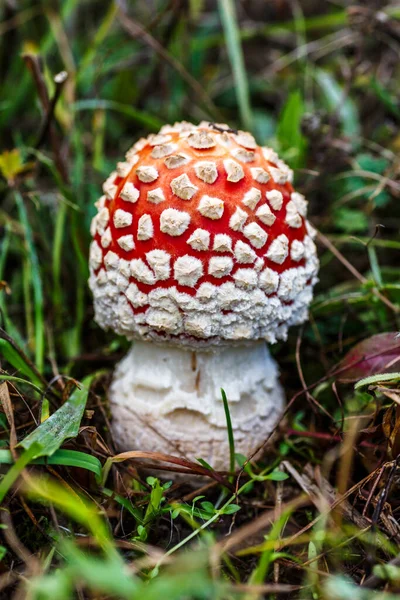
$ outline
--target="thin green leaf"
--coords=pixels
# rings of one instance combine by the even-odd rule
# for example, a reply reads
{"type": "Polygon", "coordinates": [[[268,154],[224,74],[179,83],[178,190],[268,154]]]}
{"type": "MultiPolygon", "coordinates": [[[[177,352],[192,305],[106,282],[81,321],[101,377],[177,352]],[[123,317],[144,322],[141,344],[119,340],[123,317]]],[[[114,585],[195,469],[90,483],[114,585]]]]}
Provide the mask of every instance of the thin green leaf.
{"type": "Polygon", "coordinates": [[[201,502],[201,506],[204,510],[212,515],[213,514],[217,511],[216,510],[214,506],[211,502],[207,501],[203,501],[205,502],[201,502]]]}
{"type": "Polygon", "coordinates": [[[274,471],[265,476],[264,478],[269,480],[276,481],[283,481],[289,478],[288,474],[282,471],[278,470],[274,470],[274,471]]]}
{"type": "Polygon", "coordinates": [[[201,458],[196,458],[196,459],[200,464],[201,465],[205,468],[211,471],[213,471],[213,468],[208,462],[201,458]]]}
{"type": "Polygon", "coordinates": [[[40,452],[34,457],[45,456],[51,456],[55,451],[59,449],[63,442],[67,439],[78,435],[80,424],[86,404],[88,394],[90,385],[96,374],[93,374],[83,379],[81,388],[74,390],[69,399],[50,417],[45,421],[22,441],[20,445],[27,449],[37,442],[40,446],[40,452]]]}
{"type": "Polygon", "coordinates": [[[10,381],[16,383],[27,385],[31,387],[41,394],[42,394],[42,390],[30,381],[19,377],[0,374],[0,381],[10,381]]]}
{"type": "Polygon", "coordinates": [[[157,130],[162,126],[163,122],[156,117],[147,113],[138,110],[127,104],[124,104],[113,100],[101,99],[86,99],[75,102],[72,107],[77,112],[87,110],[112,110],[118,112],[147,127],[153,130],[157,130]]]}
{"type": "Polygon", "coordinates": [[[235,447],[233,431],[228,402],[225,391],[221,387],[221,392],[223,403],[226,420],[228,437],[229,446],[230,454],[230,472],[234,474],[235,466],[235,447]]]}
{"type": "Polygon", "coordinates": [[[305,110],[303,99],[299,89],[290,94],[280,116],[277,131],[277,137],[279,144],[280,150],[284,153],[285,157],[293,167],[300,167],[304,161],[304,157],[306,146],[306,141],[302,133],[301,126],[302,118],[304,114],[305,110]]]}
{"type": "Polygon", "coordinates": [[[143,517],[141,511],[133,506],[131,502],[126,498],[107,488],[103,488],[102,493],[106,496],[113,499],[126,509],[135,519],[138,523],[143,524],[143,517]]]}
{"type": "Polygon", "coordinates": [[[32,460],[36,453],[40,449],[38,444],[33,444],[28,451],[22,453],[18,459],[8,471],[3,478],[0,483],[0,503],[2,502],[5,496],[9,490],[15,482],[23,470],[32,460]]]}
{"type": "Polygon", "coordinates": [[[80,496],[75,492],[47,476],[42,476],[35,478],[31,477],[24,484],[25,493],[29,498],[46,503],[51,503],[73,519],[88,529],[96,540],[100,547],[108,551],[111,556],[116,556],[116,551],[112,542],[108,528],[104,520],[100,515],[97,505],[80,496]]]}
{"type": "Polygon", "coordinates": [[[341,121],[344,133],[350,138],[359,137],[361,131],[357,108],[353,101],[350,97],[345,96],[344,91],[329,72],[325,70],[315,69],[315,75],[316,79],[324,94],[328,106],[331,111],[337,111],[341,121]]]}
{"type": "MultiPolygon", "coordinates": [[[[99,460],[95,457],[86,453],[72,450],[61,449],[54,452],[53,456],[32,459],[30,464],[41,465],[55,465],[75,467],[83,468],[92,472],[96,475],[96,478],[100,478],[102,466],[99,460]]],[[[3,449],[0,452],[0,464],[13,464],[14,462],[13,457],[10,451],[11,450],[3,449]]]]}
{"type": "Polygon", "coordinates": [[[241,508],[239,505],[235,504],[230,504],[220,511],[221,513],[226,515],[233,514],[239,511],[241,508]]]}
{"type": "Polygon", "coordinates": [[[14,194],[20,220],[24,230],[25,234],[26,249],[31,271],[31,279],[30,284],[33,290],[34,302],[35,328],[35,359],[38,370],[42,373],[44,362],[44,326],[43,303],[43,295],[41,275],[39,261],[33,240],[33,236],[28,217],[27,211],[22,196],[18,191],[14,194]]]}
{"type": "Polygon", "coordinates": [[[354,387],[356,389],[367,386],[373,384],[383,383],[388,382],[396,382],[400,381],[400,372],[395,372],[393,373],[389,373],[379,374],[371,376],[364,378],[356,383],[354,387]]]}
{"type": "Polygon", "coordinates": [[[20,373],[31,380],[33,383],[39,387],[43,387],[43,382],[41,378],[23,358],[19,353],[12,345],[11,343],[4,339],[0,337],[0,356],[8,362],[20,373]]]}
{"type": "MultiPolygon", "coordinates": [[[[8,314],[6,299],[6,289],[4,288],[0,290],[0,321],[2,326],[6,329],[9,334],[21,348],[24,344],[24,341],[17,328],[15,327],[8,314]]],[[[6,269],[9,253],[11,241],[13,236],[10,223],[6,223],[5,230],[2,234],[2,238],[0,242],[0,281],[6,280],[6,269]]]]}
{"type": "Polygon", "coordinates": [[[389,111],[398,119],[400,119],[400,110],[398,104],[398,99],[392,96],[384,86],[373,76],[370,81],[371,88],[376,94],[379,99],[384,105],[388,111],[389,111]]]}
{"type": "Polygon", "coordinates": [[[240,30],[238,25],[235,7],[233,0],[218,0],[219,10],[224,31],[225,40],[234,78],[237,100],[242,123],[246,129],[252,130],[252,116],[250,102],[249,89],[240,38],[240,30]]]}
{"type": "Polygon", "coordinates": [[[139,582],[136,580],[136,576],[127,568],[121,557],[117,555],[105,560],[95,556],[91,556],[80,550],[69,540],[64,539],[61,545],[61,549],[68,561],[68,569],[76,581],[85,581],[88,586],[94,590],[101,590],[103,594],[117,598],[129,600],[141,597],[141,595],[137,594],[139,582]]]}

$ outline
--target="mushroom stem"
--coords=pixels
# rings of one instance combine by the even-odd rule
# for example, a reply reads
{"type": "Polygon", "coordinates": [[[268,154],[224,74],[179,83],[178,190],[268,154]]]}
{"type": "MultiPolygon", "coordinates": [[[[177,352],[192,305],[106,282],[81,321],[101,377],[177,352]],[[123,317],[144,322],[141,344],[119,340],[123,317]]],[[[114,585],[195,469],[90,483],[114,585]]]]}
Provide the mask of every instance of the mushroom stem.
{"type": "Polygon", "coordinates": [[[217,470],[229,470],[229,446],[221,388],[225,390],[228,399],[235,443],[235,452],[249,456],[261,445],[276,425],[282,413],[284,405],[284,394],[278,379],[278,368],[271,356],[265,342],[255,342],[248,346],[227,347],[218,349],[212,352],[190,351],[177,347],[159,346],[148,342],[136,341],[128,354],[116,367],[110,391],[110,396],[114,433],[121,451],[136,449],[161,452],[185,457],[192,460],[202,458],[217,470]]]}

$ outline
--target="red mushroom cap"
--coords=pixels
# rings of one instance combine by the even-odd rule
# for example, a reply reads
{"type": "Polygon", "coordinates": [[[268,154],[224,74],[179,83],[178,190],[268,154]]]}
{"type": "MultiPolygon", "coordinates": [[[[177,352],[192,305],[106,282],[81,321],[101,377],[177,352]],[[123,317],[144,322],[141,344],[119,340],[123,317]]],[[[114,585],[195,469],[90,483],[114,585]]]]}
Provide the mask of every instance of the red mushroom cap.
{"type": "Polygon", "coordinates": [[[259,147],[250,133],[233,131],[224,125],[178,123],[173,126],[164,126],[159,133],[140,140],[128,151],[125,162],[119,163],[103,186],[104,194],[97,203],[98,213],[92,222],[91,271],[90,285],[94,295],[96,319],[103,328],[111,328],[128,337],[166,341],[196,347],[248,341],[263,338],[271,342],[286,337],[288,327],[306,320],[318,268],[315,246],[310,235],[311,229],[305,220],[307,204],[303,196],[293,191],[291,171],[270,148],[259,147]]]}

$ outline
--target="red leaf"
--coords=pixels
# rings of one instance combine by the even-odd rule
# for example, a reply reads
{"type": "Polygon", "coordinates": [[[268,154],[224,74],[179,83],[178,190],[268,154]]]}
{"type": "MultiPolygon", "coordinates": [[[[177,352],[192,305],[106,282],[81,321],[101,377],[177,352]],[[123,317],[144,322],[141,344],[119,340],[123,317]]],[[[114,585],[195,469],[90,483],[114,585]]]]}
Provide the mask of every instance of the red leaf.
{"type": "Polygon", "coordinates": [[[376,374],[394,372],[400,370],[400,335],[396,332],[385,332],[387,333],[378,334],[364,340],[352,348],[346,355],[339,365],[339,368],[346,368],[339,376],[338,381],[345,383],[355,382],[365,377],[376,374]]]}

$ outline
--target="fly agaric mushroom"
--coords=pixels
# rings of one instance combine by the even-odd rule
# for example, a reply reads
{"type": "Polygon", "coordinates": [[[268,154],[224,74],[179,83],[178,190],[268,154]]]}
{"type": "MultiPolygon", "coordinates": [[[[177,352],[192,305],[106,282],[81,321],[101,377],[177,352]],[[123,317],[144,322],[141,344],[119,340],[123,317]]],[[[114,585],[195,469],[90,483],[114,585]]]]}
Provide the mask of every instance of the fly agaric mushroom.
{"type": "Polygon", "coordinates": [[[318,269],[318,261],[311,227],[306,220],[307,203],[303,196],[292,189],[292,171],[270,148],[259,147],[249,133],[203,122],[198,126],[184,122],[162,127],[158,134],[142,138],[128,151],[125,162],[119,163],[103,186],[104,194],[97,203],[98,213],[93,219],[91,231],[93,238],[90,253],[90,286],[94,296],[95,319],[101,327],[113,330],[135,341],[130,352],[117,366],[110,390],[114,432],[122,450],[136,448],[179,454],[192,459],[200,456],[217,469],[228,469],[229,455],[226,422],[220,388],[224,388],[230,403],[236,451],[248,456],[267,438],[283,412],[284,396],[278,378],[278,370],[265,345],[287,337],[288,328],[306,320],[318,269]]]}

